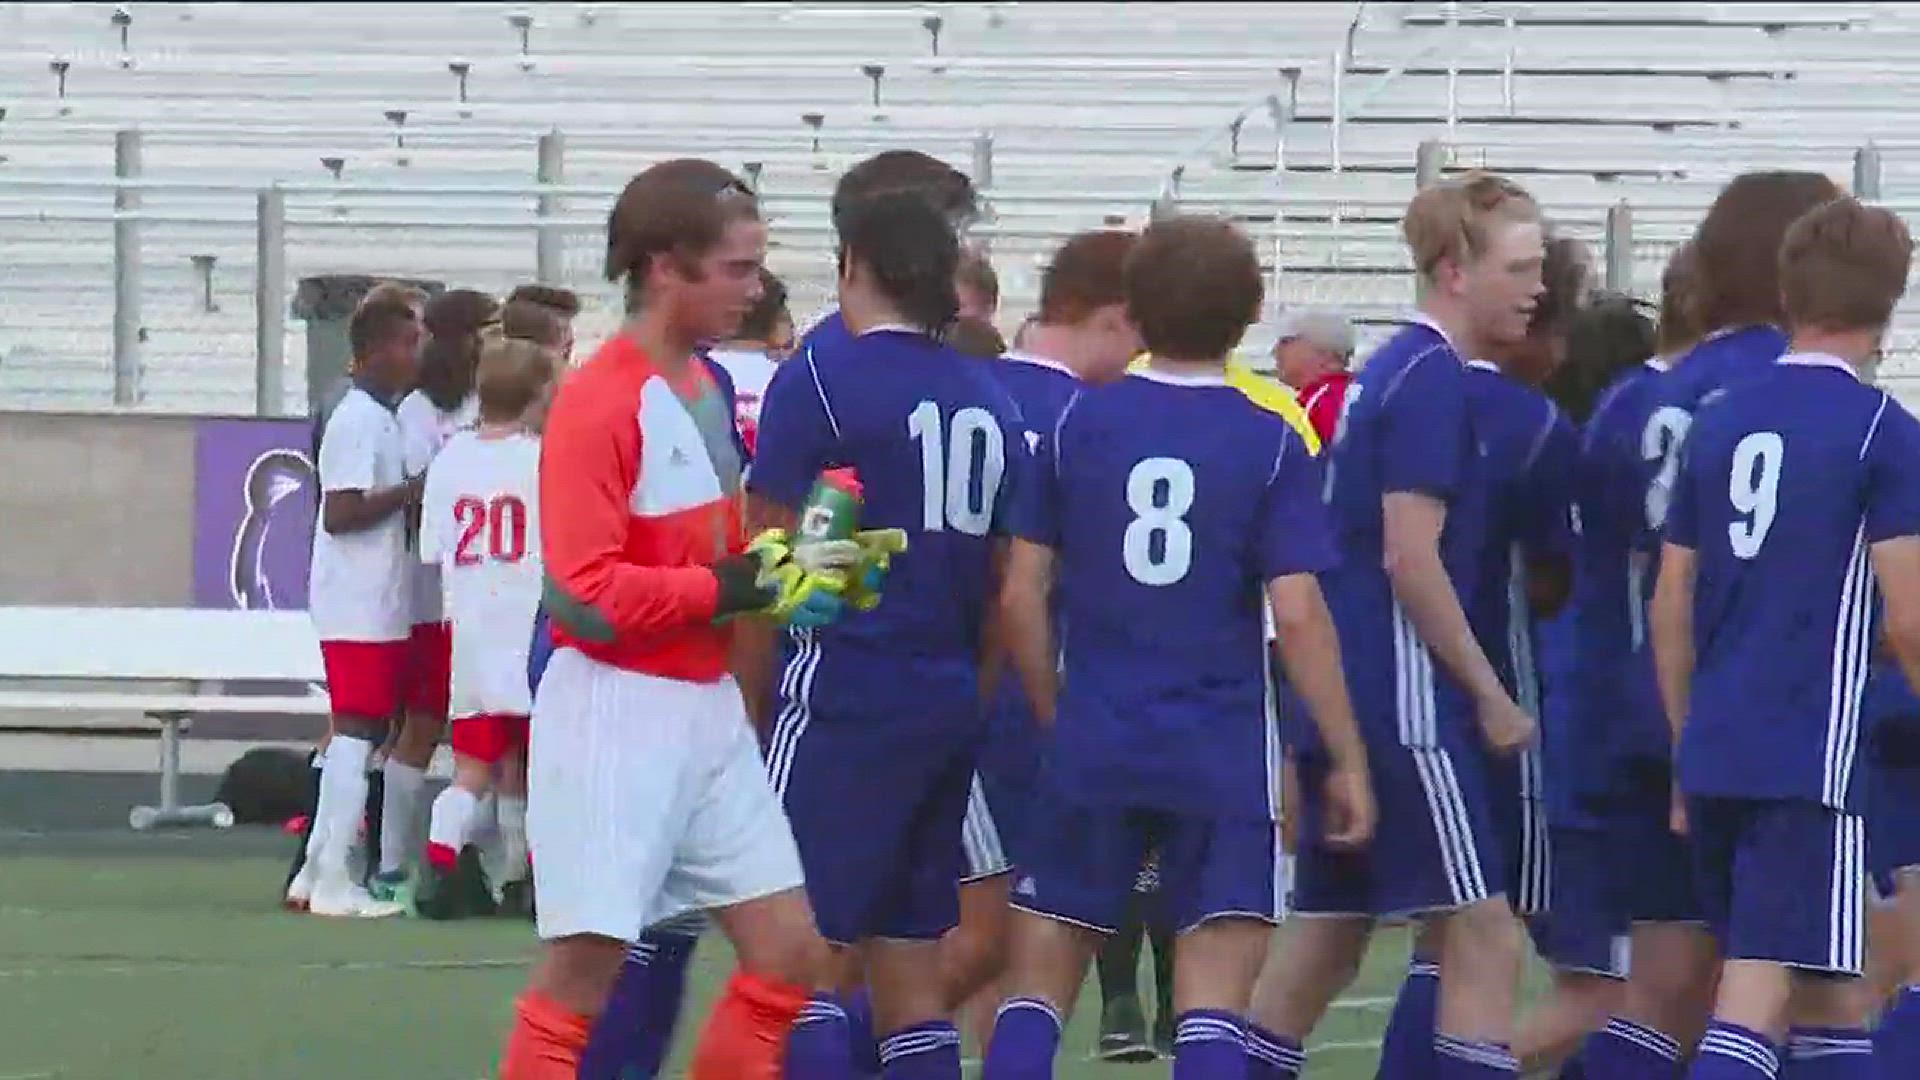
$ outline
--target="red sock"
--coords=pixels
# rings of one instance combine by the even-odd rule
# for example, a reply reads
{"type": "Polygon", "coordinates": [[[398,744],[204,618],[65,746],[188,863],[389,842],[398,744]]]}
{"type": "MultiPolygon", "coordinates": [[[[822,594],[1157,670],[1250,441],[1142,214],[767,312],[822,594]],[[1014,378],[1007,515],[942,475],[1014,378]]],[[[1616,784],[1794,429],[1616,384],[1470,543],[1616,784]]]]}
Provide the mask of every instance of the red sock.
{"type": "Polygon", "coordinates": [[[781,1080],[786,1044],[793,1022],[809,999],[807,990],[736,970],[710,1014],[691,1063],[688,1080],[781,1080]]]}
{"type": "Polygon", "coordinates": [[[572,1012],[536,991],[528,990],[516,1000],[516,1023],[510,1035],[501,1064],[500,1080],[576,1080],[580,1057],[588,1039],[592,1021],[590,1017],[572,1012]]]}
{"type": "Polygon", "coordinates": [[[439,870],[452,871],[457,867],[458,859],[458,853],[452,848],[444,844],[429,842],[426,848],[426,857],[429,865],[439,870]]]}

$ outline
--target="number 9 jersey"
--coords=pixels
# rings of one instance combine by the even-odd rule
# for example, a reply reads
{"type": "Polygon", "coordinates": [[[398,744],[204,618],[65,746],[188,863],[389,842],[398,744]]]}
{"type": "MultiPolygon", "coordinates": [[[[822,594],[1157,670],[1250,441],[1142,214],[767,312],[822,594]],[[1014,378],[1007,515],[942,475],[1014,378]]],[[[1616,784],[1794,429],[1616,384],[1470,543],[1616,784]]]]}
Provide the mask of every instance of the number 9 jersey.
{"type": "Polygon", "coordinates": [[[531,703],[526,673],[532,626],[540,600],[543,575],[539,546],[538,487],[540,441],[530,434],[518,433],[487,437],[471,430],[457,433],[437,455],[429,468],[422,499],[421,560],[440,566],[445,608],[452,626],[451,719],[478,716],[527,717],[531,703]]]}

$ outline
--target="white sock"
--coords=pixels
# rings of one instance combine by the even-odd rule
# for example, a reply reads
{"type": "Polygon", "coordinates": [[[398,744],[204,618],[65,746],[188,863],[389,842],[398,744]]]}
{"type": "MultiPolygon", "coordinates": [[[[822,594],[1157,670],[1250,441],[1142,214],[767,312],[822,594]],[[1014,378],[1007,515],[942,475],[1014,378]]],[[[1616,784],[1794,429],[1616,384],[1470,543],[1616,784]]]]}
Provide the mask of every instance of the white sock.
{"type": "Polygon", "coordinates": [[[440,793],[432,804],[427,842],[429,846],[443,848],[456,858],[468,841],[478,801],[476,794],[451,784],[440,793]]]}
{"type": "Polygon", "coordinates": [[[347,877],[348,860],[356,837],[368,790],[365,762],[373,747],[366,740],[336,735],[330,743],[322,770],[313,828],[306,853],[320,875],[347,877]]]}
{"type": "Polygon", "coordinates": [[[483,794],[478,796],[468,836],[468,842],[484,849],[497,847],[499,843],[497,812],[497,798],[494,792],[490,789],[483,794]]]}
{"type": "Polygon", "coordinates": [[[384,789],[380,846],[380,873],[387,874],[402,870],[412,861],[414,850],[419,844],[421,805],[426,779],[424,770],[389,758],[384,766],[384,789]]]}
{"type": "Polygon", "coordinates": [[[529,869],[526,833],[526,815],[527,803],[524,796],[498,796],[497,808],[505,871],[499,880],[503,882],[520,880],[526,877],[529,869]]]}

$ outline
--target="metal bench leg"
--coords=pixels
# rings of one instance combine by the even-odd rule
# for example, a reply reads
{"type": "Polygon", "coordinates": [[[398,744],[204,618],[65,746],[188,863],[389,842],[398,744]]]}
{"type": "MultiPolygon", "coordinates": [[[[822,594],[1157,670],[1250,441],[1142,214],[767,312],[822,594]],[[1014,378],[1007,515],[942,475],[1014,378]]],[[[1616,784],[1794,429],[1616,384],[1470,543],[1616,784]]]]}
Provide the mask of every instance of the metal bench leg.
{"type": "Polygon", "coordinates": [[[182,806],[179,801],[180,749],[181,729],[186,717],[177,713],[155,715],[161,725],[159,781],[160,787],[160,806],[135,806],[129,813],[129,826],[139,831],[170,827],[207,826],[226,828],[233,825],[234,819],[231,809],[222,803],[182,806]]]}

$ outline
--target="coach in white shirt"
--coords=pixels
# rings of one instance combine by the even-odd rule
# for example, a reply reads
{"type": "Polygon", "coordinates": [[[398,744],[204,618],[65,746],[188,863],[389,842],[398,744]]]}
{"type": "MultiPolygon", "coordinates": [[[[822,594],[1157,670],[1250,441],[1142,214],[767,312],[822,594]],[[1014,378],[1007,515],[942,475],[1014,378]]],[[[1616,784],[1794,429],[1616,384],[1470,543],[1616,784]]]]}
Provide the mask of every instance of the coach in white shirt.
{"type": "Polygon", "coordinates": [[[401,432],[393,408],[412,379],[422,326],[413,308],[397,298],[364,302],[354,315],[349,330],[355,361],[355,383],[327,418],[318,456],[323,503],[310,568],[310,611],[320,640],[331,700],[333,735],[327,747],[306,862],[288,888],[288,903],[322,915],[372,917],[400,914],[401,904],[376,901],[349,877],[348,860],[367,793],[367,762],[401,704],[411,620],[405,512],[419,501],[422,479],[406,477],[401,432]]]}

